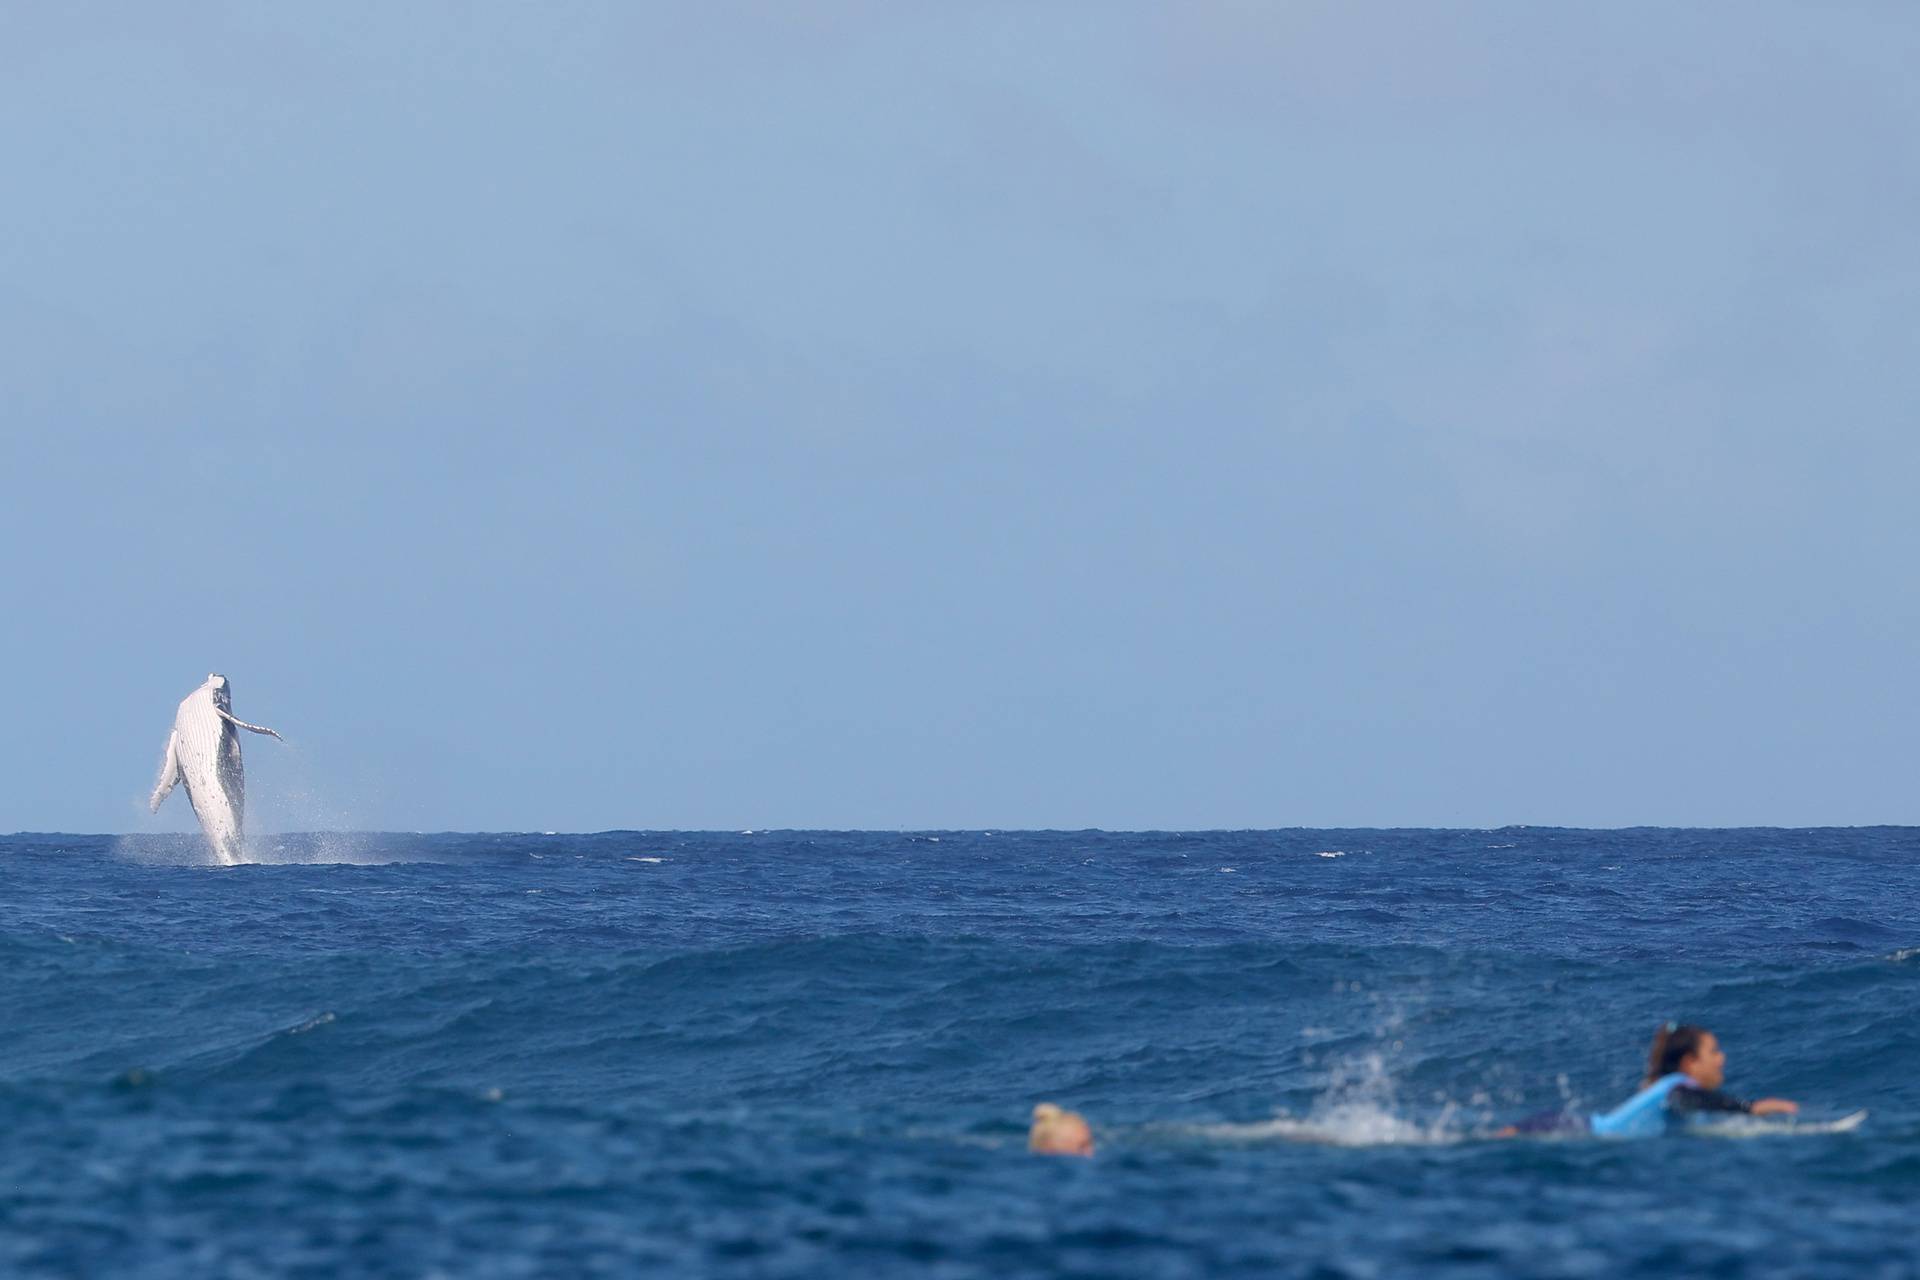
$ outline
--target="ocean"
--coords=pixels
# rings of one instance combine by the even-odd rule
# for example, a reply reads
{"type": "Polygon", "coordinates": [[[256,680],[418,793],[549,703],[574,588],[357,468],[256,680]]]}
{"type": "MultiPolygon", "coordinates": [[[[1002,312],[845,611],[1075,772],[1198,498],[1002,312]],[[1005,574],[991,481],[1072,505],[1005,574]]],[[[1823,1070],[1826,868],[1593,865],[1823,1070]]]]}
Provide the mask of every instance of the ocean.
{"type": "Polygon", "coordinates": [[[256,836],[251,865],[208,867],[199,837],[0,836],[0,1275],[65,1277],[1076,1276],[1912,1276],[1920,1263],[1920,829],[1570,831],[1527,829],[1214,832],[807,832],[256,836]],[[1808,1124],[1751,1124],[1732,1137],[1495,1139],[1494,1126],[1541,1108],[1605,1109],[1633,1090],[1657,1024],[1698,1021],[1720,1036],[1733,1092],[1798,1099],[1808,1124]],[[1099,1143],[1092,1160],[1029,1155],[1027,1115],[1042,1100],[1083,1111],[1099,1143]],[[1869,1118],[1851,1133],[1811,1131],[1862,1107],[1869,1118]]]}

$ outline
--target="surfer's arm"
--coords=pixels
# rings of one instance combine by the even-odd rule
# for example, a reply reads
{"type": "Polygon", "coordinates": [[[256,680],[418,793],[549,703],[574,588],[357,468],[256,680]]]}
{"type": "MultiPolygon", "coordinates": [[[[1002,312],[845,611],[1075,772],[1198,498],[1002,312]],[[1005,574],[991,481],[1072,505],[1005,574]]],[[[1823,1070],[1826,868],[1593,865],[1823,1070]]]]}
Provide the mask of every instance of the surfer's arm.
{"type": "Polygon", "coordinates": [[[1673,1089],[1666,1100],[1669,1111],[1680,1112],[1752,1113],[1753,1104],[1720,1090],[1711,1090],[1683,1085],[1673,1089]]]}
{"type": "Polygon", "coordinates": [[[1758,1116],[1795,1114],[1798,1110],[1797,1104],[1786,1099],[1766,1098],[1750,1102],[1719,1090],[1707,1090],[1683,1086],[1673,1090],[1668,1101],[1669,1109],[1678,1112],[1709,1112],[1750,1114],[1758,1116]]]}
{"type": "Polygon", "coordinates": [[[159,776],[150,798],[150,812],[156,812],[176,784],[179,778],[179,767],[177,751],[177,732],[170,732],[165,749],[165,756],[159,776]]]}
{"type": "Polygon", "coordinates": [[[270,728],[249,723],[241,720],[224,710],[217,707],[215,709],[222,718],[237,727],[258,734],[272,736],[284,742],[284,738],[274,730],[270,728]]]}

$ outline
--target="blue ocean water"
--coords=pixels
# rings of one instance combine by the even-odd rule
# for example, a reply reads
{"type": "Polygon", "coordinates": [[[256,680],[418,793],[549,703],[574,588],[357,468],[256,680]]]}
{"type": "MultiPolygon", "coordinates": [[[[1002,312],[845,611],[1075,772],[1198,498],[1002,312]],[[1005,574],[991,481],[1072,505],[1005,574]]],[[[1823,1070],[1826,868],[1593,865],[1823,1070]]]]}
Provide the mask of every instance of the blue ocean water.
{"type": "Polygon", "coordinates": [[[652,833],[257,837],[254,865],[205,867],[197,837],[0,836],[0,1274],[53,1276],[784,1276],[1577,1276],[1650,1268],[1700,1275],[1920,1274],[1920,830],[1601,831],[1524,828],[1486,831],[652,833]],[[1606,1107],[1632,1090],[1654,1025],[1672,1016],[1705,1023],[1728,1048],[1730,1089],[1798,1098],[1812,1118],[1870,1109],[1856,1132],[1628,1141],[1490,1139],[1491,1125],[1546,1106],[1606,1107]],[[1029,1156],[1026,1115],[1042,1099],[1085,1111],[1101,1145],[1092,1161],[1029,1156]]]}

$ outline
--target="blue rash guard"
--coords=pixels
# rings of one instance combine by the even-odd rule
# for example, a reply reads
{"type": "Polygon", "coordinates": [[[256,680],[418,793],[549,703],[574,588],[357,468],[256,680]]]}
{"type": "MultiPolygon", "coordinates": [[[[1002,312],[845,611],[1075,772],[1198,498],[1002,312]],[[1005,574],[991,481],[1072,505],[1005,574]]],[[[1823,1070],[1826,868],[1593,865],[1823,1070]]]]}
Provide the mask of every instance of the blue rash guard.
{"type": "Polygon", "coordinates": [[[1751,1104],[1717,1090],[1702,1089],[1689,1075],[1676,1072],[1663,1077],[1637,1092],[1613,1110],[1592,1116],[1589,1123],[1593,1134],[1606,1137],[1637,1137],[1658,1136],[1688,1115],[1703,1112],[1750,1113],[1751,1104]]]}
{"type": "Polygon", "coordinates": [[[1666,1105],[1668,1097],[1676,1088],[1692,1082],[1684,1073],[1674,1073],[1663,1077],[1640,1090],[1613,1110],[1593,1115],[1589,1125],[1596,1135],[1612,1137],[1633,1137],[1656,1136],[1666,1131],[1668,1119],[1666,1105]]]}
{"type": "Polygon", "coordinates": [[[1512,1129],[1518,1133],[1536,1135],[1591,1133],[1598,1136],[1628,1138],[1660,1136],[1693,1115],[1705,1112],[1750,1113],[1751,1104],[1721,1091],[1704,1089],[1685,1073],[1672,1073],[1641,1089],[1613,1110],[1586,1117],[1564,1111],[1543,1112],[1519,1121],[1512,1129]]]}

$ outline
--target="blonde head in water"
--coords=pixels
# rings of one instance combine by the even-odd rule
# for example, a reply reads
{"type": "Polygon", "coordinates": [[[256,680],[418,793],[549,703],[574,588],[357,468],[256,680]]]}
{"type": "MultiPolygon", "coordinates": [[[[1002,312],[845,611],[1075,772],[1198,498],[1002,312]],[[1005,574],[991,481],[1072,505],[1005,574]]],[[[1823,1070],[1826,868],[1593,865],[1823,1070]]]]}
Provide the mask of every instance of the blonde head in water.
{"type": "Polygon", "coordinates": [[[1034,1106],[1028,1148],[1035,1153],[1064,1155],[1091,1156],[1095,1150],[1090,1128],[1082,1115],[1049,1102],[1034,1106]]]}

